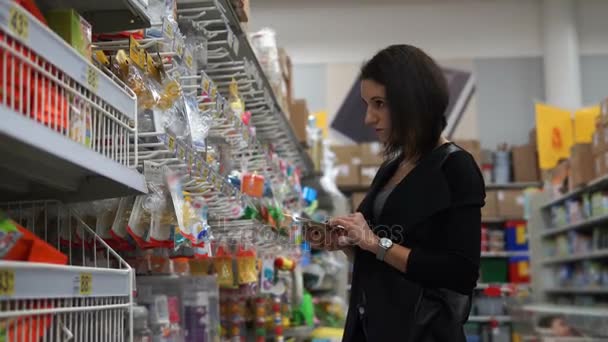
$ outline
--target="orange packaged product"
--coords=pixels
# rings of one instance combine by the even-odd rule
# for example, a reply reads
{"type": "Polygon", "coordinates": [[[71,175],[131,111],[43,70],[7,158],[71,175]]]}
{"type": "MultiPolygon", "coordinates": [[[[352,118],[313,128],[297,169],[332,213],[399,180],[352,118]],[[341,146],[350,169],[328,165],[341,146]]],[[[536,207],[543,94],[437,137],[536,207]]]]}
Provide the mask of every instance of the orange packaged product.
{"type": "Polygon", "coordinates": [[[242,193],[246,194],[253,197],[262,197],[264,192],[264,176],[256,173],[246,173],[242,175],[241,189],[242,193]]]}
{"type": "Polygon", "coordinates": [[[2,259],[9,261],[23,261],[58,264],[64,265],[68,262],[67,256],[26,229],[14,222],[9,220],[4,220],[2,224],[11,224],[19,231],[20,235],[13,246],[4,255],[2,259]]]}

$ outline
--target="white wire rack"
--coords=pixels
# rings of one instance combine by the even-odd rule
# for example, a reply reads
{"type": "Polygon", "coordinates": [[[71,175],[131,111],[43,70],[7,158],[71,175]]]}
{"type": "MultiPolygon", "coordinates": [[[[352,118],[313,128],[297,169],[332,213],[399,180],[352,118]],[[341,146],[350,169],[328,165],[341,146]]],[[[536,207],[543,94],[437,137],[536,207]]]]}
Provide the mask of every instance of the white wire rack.
{"type": "Polygon", "coordinates": [[[206,44],[209,48],[208,61],[205,71],[217,85],[218,89],[224,96],[228,96],[228,88],[232,79],[237,80],[239,91],[245,102],[247,110],[252,113],[252,122],[261,138],[274,144],[277,152],[281,157],[302,168],[305,174],[312,171],[311,162],[299,145],[275,97],[272,89],[263,74],[255,56],[229,4],[222,1],[194,1],[188,0],[178,2],[179,25],[197,30],[208,40],[206,44]]]}
{"type": "Polygon", "coordinates": [[[106,189],[111,185],[122,188],[116,191],[113,195],[125,194],[124,188],[145,192],[143,178],[133,168],[137,163],[137,149],[131,149],[131,144],[137,144],[135,137],[137,132],[136,99],[134,93],[122,83],[107,76],[21,7],[9,0],[0,0],[0,116],[4,117],[0,125],[0,137],[14,153],[21,152],[18,157],[48,163],[50,172],[23,177],[36,171],[21,172],[3,164],[20,178],[27,178],[38,181],[45,177],[46,184],[65,192],[85,192],[76,180],[80,176],[97,176],[104,179],[106,189]],[[78,170],[79,174],[74,171],[61,173],[69,168],[78,170]],[[61,182],[68,172],[71,177],[61,182]],[[34,150],[23,151],[26,147],[34,150]]]}
{"type": "Polygon", "coordinates": [[[105,243],[72,209],[54,201],[18,202],[0,205],[1,209],[17,223],[29,230],[67,256],[67,265],[61,265],[27,262],[14,262],[0,261],[0,273],[3,279],[3,287],[0,293],[0,340],[10,342],[55,341],[120,341],[131,340],[133,293],[133,273],[128,264],[105,243]]]}

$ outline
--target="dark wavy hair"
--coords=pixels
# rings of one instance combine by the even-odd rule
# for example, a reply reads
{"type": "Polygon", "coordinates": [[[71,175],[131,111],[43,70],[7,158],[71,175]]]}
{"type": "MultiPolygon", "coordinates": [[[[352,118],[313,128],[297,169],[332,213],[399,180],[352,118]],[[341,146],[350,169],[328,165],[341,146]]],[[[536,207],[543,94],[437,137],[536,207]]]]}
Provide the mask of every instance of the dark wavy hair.
{"type": "Polygon", "coordinates": [[[384,86],[386,90],[387,104],[390,111],[391,129],[384,153],[386,157],[401,156],[408,158],[421,157],[435,148],[446,125],[446,118],[445,113],[449,100],[449,94],[446,80],[441,69],[436,62],[419,48],[409,45],[392,45],[380,51],[370,60],[364,64],[361,70],[361,80],[372,80],[384,86]]]}

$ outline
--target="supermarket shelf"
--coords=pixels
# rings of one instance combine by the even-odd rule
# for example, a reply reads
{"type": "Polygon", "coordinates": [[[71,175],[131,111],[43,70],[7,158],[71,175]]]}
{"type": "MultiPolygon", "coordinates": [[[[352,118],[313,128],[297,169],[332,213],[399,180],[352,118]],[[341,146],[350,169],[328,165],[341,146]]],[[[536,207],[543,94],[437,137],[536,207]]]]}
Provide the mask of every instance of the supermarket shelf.
{"type": "Polygon", "coordinates": [[[583,288],[585,287],[580,288],[560,287],[554,288],[546,288],[544,291],[548,293],[561,294],[588,294],[592,295],[595,294],[608,295],[608,287],[583,288]]]}
{"type": "Polygon", "coordinates": [[[0,165],[0,173],[2,177],[0,196],[0,201],[43,199],[58,199],[67,202],[119,197],[131,194],[148,192],[143,175],[132,169],[118,163],[34,121],[0,105],[0,152],[4,156],[0,165]]]}
{"type": "Polygon", "coordinates": [[[314,327],[302,326],[298,327],[293,327],[285,329],[284,333],[284,337],[291,338],[309,338],[314,330],[314,327]]]}
{"type": "Polygon", "coordinates": [[[567,263],[587,260],[608,258],[608,249],[600,250],[588,253],[563,257],[556,257],[546,258],[542,263],[546,265],[553,264],[567,263]]]}
{"type": "Polygon", "coordinates": [[[608,186],[608,175],[605,175],[594,180],[590,182],[586,186],[576,189],[546,203],[541,208],[546,209],[557,204],[559,204],[568,200],[579,196],[584,193],[594,191],[602,188],[608,186]]]}
{"type": "Polygon", "coordinates": [[[148,0],[115,0],[93,1],[71,0],[38,0],[37,3],[44,9],[73,8],[87,20],[92,26],[93,32],[114,32],[118,31],[139,29],[149,27],[151,19],[147,11],[148,0]]]}
{"type": "Polygon", "coordinates": [[[551,304],[532,304],[528,305],[524,305],[523,310],[531,312],[540,313],[552,314],[569,315],[588,316],[599,317],[608,317],[608,308],[604,307],[603,308],[595,307],[572,306],[551,304]]]}
{"type": "Polygon", "coordinates": [[[350,193],[359,192],[365,192],[369,191],[370,187],[369,185],[350,185],[348,186],[338,186],[339,190],[343,193],[350,194],[350,193]]]}
{"type": "Polygon", "coordinates": [[[75,266],[66,266],[40,263],[0,261],[0,274],[3,279],[3,287],[0,293],[0,303],[4,300],[27,299],[65,298],[82,297],[99,297],[128,296],[130,292],[129,283],[131,279],[130,269],[111,269],[75,266]],[[45,283],[41,287],[41,281],[45,283]],[[88,285],[88,290],[84,287],[88,285]]]}
{"type": "Polygon", "coordinates": [[[512,257],[525,256],[529,256],[529,251],[505,251],[503,252],[481,252],[481,257],[484,258],[505,258],[512,257]]]}
{"type": "Polygon", "coordinates": [[[509,316],[470,316],[468,320],[468,322],[475,323],[487,323],[491,322],[508,323],[512,321],[512,318],[509,316]]]}
{"type": "Polygon", "coordinates": [[[484,290],[491,287],[499,287],[504,292],[509,292],[513,289],[522,288],[529,288],[531,284],[523,283],[478,283],[475,289],[480,290],[484,290]]]}
{"type": "MultiPolygon", "coordinates": [[[[127,88],[120,86],[108,76],[95,67],[60,37],[42,24],[26,11],[18,9],[24,14],[23,18],[28,19],[27,32],[18,39],[39,55],[44,57],[47,61],[59,68],[65,74],[87,88],[133,121],[137,112],[136,98],[133,92],[127,88]]],[[[9,19],[7,15],[16,5],[9,1],[1,0],[0,5],[0,30],[4,32],[11,32],[8,23],[9,19]]],[[[91,1],[69,0],[73,4],[95,4],[99,5],[99,1],[91,1]]],[[[73,7],[61,2],[66,8],[73,7]]],[[[139,1],[137,0],[123,0],[127,1],[139,1]]],[[[109,0],[114,1],[124,1],[122,0],[109,0]]],[[[102,3],[107,3],[107,0],[102,3]]]]}
{"type": "Polygon", "coordinates": [[[504,223],[508,221],[526,221],[526,219],[521,217],[517,218],[495,217],[488,217],[486,218],[482,217],[482,224],[497,224],[504,223]]]}
{"type": "Polygon", "coordinates": [[[514,183],[494,184],[486,184],[486,189],[489,190],[498,190],[519,189],[534,188],[538,188],[542,187],[542,183],[540,182],[512,182],[514,183]]]}
{"type": "Polygon", "coordinates": [[[543,237],[548,237],[552,236],[572,230],[576,230],[586,228],[592,228],[597,225],[608,221],[608,215],[604,215],[595,217],[573,224],[568,225],[563,227],[552,229],[550,228],[540,234],[543,237]]]}

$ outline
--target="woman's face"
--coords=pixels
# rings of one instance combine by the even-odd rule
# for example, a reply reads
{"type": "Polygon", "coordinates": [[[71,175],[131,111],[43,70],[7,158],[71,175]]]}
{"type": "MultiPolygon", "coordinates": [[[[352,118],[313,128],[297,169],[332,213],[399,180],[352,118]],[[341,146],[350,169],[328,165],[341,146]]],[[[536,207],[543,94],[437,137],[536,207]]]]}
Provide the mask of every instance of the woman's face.
{"type": "Polygon", "coordinates": [[[387,143],[390,136],[391,127],[390,114],[386,98],[386,92],[384,86],[372,80],[366,79],[361,81],[361,96],[367,107],[365,119],[365,124],[374,128],[381,143],[387,143]]]}

